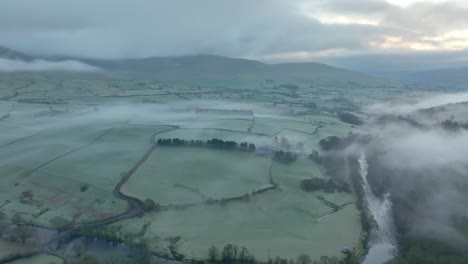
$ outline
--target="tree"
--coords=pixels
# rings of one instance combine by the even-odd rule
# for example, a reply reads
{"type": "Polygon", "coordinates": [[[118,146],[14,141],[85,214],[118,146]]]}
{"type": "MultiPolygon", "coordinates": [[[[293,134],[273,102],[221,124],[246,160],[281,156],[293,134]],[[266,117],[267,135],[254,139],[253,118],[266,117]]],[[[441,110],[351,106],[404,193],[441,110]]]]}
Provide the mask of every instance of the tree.
{"type": "Polygon", "coordinates": [[[21,244],[25,244],[25,243],[33,234],[33,228],[30,226],[26,226],[20,225],[10,231],[9,238],[11,241],[20,242],[21,244]]]}
{"type": "Polygon", "coordinates": [[[296,262],[296,264],[311,264],[312,262],[311,258],[309,258],[311,257],[305,254],[301,254],[297,259],[296,262]]]}
{"type": "Polygon", "coordinates": [[[321,164],[323,160],[318,151],[317,150],[313,150],[311,154],[309,156],[310,160],[311,159],[318,164],[321,164]]]}
{"type": "Polygon", "coordinates": [[[213,245],[212,244],[208,250],[208,259],[210,263],[216,263],[219,259],[219,250],[213,245]]]}
{"type": "Polygon", "coordinates": [[[252,143],[249,143],[249,151],[254,152],[256,150],[256,146],[252,143]]]}
{"type": "Polygon", "coordinates": [[[273,160],[284,164],[289,164],[293,162],[297,159],[297,155],[294,153],[287,151],[286,152],[279,150],[281,151],[275,151],[273,155],[273,160]]]}
{"type": "Polygon", "coordinates": [[[283,259],[278,256],[273,260],[273,264],[286,264],[288,263],[287,259],[283,259]]]}
{"type": "Polygon", "coordinates": [[[146,199],[143,203],[143,205],[142,205],[144,210],[151,210],[155,208],[156,208],[156,202],[155,204],[154,200],[150,199],[146,199]]]}
{"type": "Polygon", "coordinates": [[[363,124],[363,121],[358,117],[350,113],[346,112],[340,112],[342,113],[338,113],[338,119],[343,122],[354,125],[358,125],[358,126],[363,124]]]}
{"type": "Polygon", "coordinates": [[[70,229],[73,227],[73,222],[68,220],[63,217],[59,216],[55,216],[49,221],[52,227],[60,232],[65,230],[70,229]]]}
{"type": "Polygon", "coordinates": [[[238,247],[235,245],[229,243],[224,247],[221,255],[223,264],[224,263],[233,263],[235,262],[237,257],[238,247]]]}
{"type": "Polygon", "coordinates": [[[242,247],[239,253],[238,259],[239,261],[239,263],[243,264],[250,263],[254,263],[254,260],[252,255],[251,255],[246,247],[242,247]]]}
{"type": "Polygon", "coordinates": [[[322,150],[328,151],[334,149],[338,149],[339,145],[340,147],[341,140],[339,137],[335,136],[331,136],[324,138],[319,141],[319,146],[320,146],[322,150]]]}

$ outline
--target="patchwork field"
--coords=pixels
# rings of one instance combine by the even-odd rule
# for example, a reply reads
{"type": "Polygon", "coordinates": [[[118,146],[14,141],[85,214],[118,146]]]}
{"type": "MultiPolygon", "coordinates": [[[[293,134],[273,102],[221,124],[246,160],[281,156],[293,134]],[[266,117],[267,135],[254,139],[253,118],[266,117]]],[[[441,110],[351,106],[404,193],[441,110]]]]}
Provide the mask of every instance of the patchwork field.
{"type": "MultiPolygon", "coordinates": [[[[279,183],[279,190],[273,190],[264,194],[250,197],[249,201],[239,201],[221,205],[206,205],[202,204],[183,210],[171,210],[146,214],[143,218],[132,220],[127,220],[120,223],[130,233],[139,234],[144,230],[143,237],[153,242],[152,249],[162,254],[167,253],[167,240],[173,237],[181,236],[179,246],[181,253],[196,259],[206,258],[209,246],[214,245],[220,248],[229,243],[247,247],[257,259],[265,261],[270,257],[280,256],[290,258],[294,258],[303,253],[307,253],[315,259],[319,259],[322,255],[333,256],[341,256],[340,250],[344,246],[352,247],[357,245],[361,233],[359,213],[354,205],[355,198],[351,195],[342,193],[329,194],[325,197],[332,197],[332,201],[337,201],[343,204],[348,203],[340,210],[335,212],[316,197],[322,192],[306,193],[299,189],[300,180],[312,177],[323,177],[314,163],[306,159],[301,159],[293,166],[277,164],[273,166],[273,179],[279,183]]],[[[192,170],[189,165],[185,171],[189,176],[192,170]]],[[[153,181],[146,179],[147,183],[153,181]]]]}
{"type": "Polygon", "coordinates": [[[115,186],[120,181],[122,173],[126,173],[141,157],[152,144],[152,134],[169,129],[168,125],[147,127],[136,126],[106,127],[96,131],[87,127],[78,126],[66,129],[54,128],[35,136],[16,142],[0,149],[2,182],[0,197],[4,201],[0,206],[1,210],[10,217],[17,213],[21,214],[23,218],[44,226],[50,226],[49,222],[53,217],[58,216],[79,223],[101,219],[124,212],[128,206],[126,202],[115,197],[112,193],[115,186]]]}
{"type": "MultiPolygon", "coordinates": [[[[196,259],[206,258],[209,246],[214,245],[220,248],[229,243],[247,247],[257,259],[265,261],[270,257],[280,256],[290,258],[306,253],[318,260],[322,255],[333,256],[341,256],[340,249],[344,246],[357,247],[361,232],[359,212],[354,206],[355,196],[345,193],[334,193],[326,194],[321,192],[307,193],[300,190],[299,184],[302,179],[316,177],[324,177],[315,163],[308,159],[302,158],[292,165],[273,164],[272,177],[280,188],[260,195],[251,196],[248,200],[232,202],[222,205],[207,205],[202,203],[184,210],[171,210],[146,214],[141,219],[126,220],[115,225],[122,225],[128,233],[139,234],[143,238],[153,242],[151,249],[161,254],[168,254],[168,240],[172,237],[180,237],[179,248],[181,253],[196,259]],[[336,212],[316,197],[321,194],[329,201],[344,207],[336,212]]],[[[163,179],[170,182],[159,182],[158,177],[174,170],[155,166],[151,177],[141,178],[142,173],[149,175],[146,170],[136,174],[132,181],[150,185],[151,187],[132,187],[136,190],[146,190],[155,201],[174,200],[183,195],[177,190],[163,192],[166,196],[159,194],[159,183],[164,190],[170,189],[175,174],[178,180],[182,174],[186,176],[181,179],[202,187],[206,185],[211,186],[214,179],[196,176],[197,169],[192,166],[206,167],[203,162],[204,157],[211,151],[213,155],[219,156],[228,154],[213,150],[203,150],[196,148],[187,148],[199,153],[202,158],[192,156],[192,152],[188,152],[187,156],[177,157],[182,159],[186,165],[163,179]]],[[[169,161],[164,156],[172,151],[179,151],[176,147],[160,150],[159,162],[149,159],[147,163],[163,164],[169,161]]],[[[222,186],[215,189],[222,195],[234,191],[222,186]]],[[[252,181],[256,179],[245,167],[247,171],[237,176],[250,177],[252,181]]],[[[234,182],[230,185],[236,190],[244,185],[234,182]]],[[[229,171],[229,167],[216,168],[222,172],[229,171]]],[[[194,194],[190,201],[202,200],[194,194]]],[[[225,177],[224,181],[231,183],[231,179],[225,177]]],[[[182,148],[179,153],[185,153],[186,149],[182,148]]],[[[234,164],[236,159],[229,158],[234,164]]],[[[257,168],[250,168],[253,173],[257,168]]]]}
{"type": "MultiPolygon", "coordinates": [[[[221,250],[228,243],[244,246],[258,259],[264,261],[277,256],[290,259],[304,253],[316,260],[325,255],[342,257],[341,247],[358,247],[361,234],[360,216],[352,193],[303,192],[299,185],[303,179],[318,178],[328,179],[320,167],[306,156],[319,149],[318,140],[331,135],[343,136],[360,129],[338,120],[336,113],[342,111],[357,111],[356,104],[363,103],[362,95],[369,93],[373,97],[367,103],[386,94],[370,91],[370,87],[342,90],[342,82],[324,84],[317,82],[278,80],[200,80],[173,82],[79,77],[67,78],[37,74],[12,74],[0,77],[0,210],[9,221],[17,213],[27,222],[52,228],[51,220],[58,216],[78,225],[100,220],[105,221],[125,212],[130,212],[109,226],[120,226],[136,242],[145,241],[153,254],[170,256],[169,241],[177,241],[177,251],[189,258],[202,259],[207,257],[208,248],[213,244],[221,250]],[[214,138],[255,144],[256,152],[229,151],[204,147],[157,146],[151,154],[145,155],[160,138],[175,138],[206,141],[214,138]],[[121,184],[121,193],[142,201],[149,199],[162,206],[162,210],[145,212],[139,218],[126,199],[117,198],[114,191],[121,184]],[[297,161],[287,165],[272,161],[271,157],[275,151],[289,151],[297,156],[297,161]],[[283,82],[298,86],[297,91],[282,87],[283,82]],[[242,195],[245,199],[229,200],[242,195]]],[[[18,263],[63,263],[44,254],[18,263]]]]}

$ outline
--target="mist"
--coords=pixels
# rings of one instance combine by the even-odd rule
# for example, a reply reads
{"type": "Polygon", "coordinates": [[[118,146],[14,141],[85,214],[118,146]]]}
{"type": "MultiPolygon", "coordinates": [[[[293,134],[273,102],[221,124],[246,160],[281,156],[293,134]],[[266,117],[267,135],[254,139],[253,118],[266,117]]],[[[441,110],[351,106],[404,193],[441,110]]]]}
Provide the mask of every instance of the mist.
{"type": "Polygon", "coordinates": [[[0,72],[34,72],[57,71],[84,72],[93,72],[100,71],[100,69],[96,67],[77,61],[72,60],[56,61],[49,61],[40,59],[34,60],[30,62],[15,60],[6,59],[0,58],[0,72]]]}
{"type": "MultiPolygon", "coordinates": [[[[373,116],[367,124],[366,129],[371,136],[371,140],[361,144],[356,144],[349,148],[351,152],[364,151],[368,157],[369,167],[368,180],[374,192],[379,196],[389,193],[393,202],[395,220],[401,235],[440,240],[461,249],[468,247],[468,238],[461,233],[458,225],[459,220],[467,215],[468,209],[468,176],[465,172],[468,168],[468,147],[468,133],[464,128],[448,129],[443,127],[439,118],[430,119],[420,111],[427,108],[465,102],[468,98],[466,93],[461,94],[449,94],[426,97],[410,103],[398,103],[374,105],[368,108],[372,110],[373,116]],[[404,119],[399,119],[397,114],[405,114],[404,119]],[[396,118],[388,118],[389,113],[394,114],[396,118]],[[379,119],[382,113],[386,115],[385,119],[379,119]],[[424,123],[424,126],[417,126],[416,123],[424,123]]],[[[452,115],[453,122],[463,119],[463,115],[452,115]]],[[[465,124],[460,121],[460,125],[465,124]]]]}
{"type": "Polygon", "coordinates": [[[424,94],[418,94],[413,97],[409,96],[407,101],[401,101],[401,97],[398,101],[393,101],[381,103],[373,104],[365,108],[366,112],[373,114],[388,114],[405,115],[413,113],[418,110],[422,110],[446,105],[451,104],[456,104],[466,102],[468,101],[468,93],[459,92],[461,93],[439,94],[434,94],[430,95],[424,94]]]}

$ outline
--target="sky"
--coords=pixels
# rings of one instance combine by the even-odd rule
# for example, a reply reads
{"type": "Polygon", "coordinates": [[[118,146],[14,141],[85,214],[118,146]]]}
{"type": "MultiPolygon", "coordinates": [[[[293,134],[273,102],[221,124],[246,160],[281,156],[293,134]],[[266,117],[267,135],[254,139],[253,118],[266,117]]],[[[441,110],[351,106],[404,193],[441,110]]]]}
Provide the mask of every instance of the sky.
{"type": "Polygon", "coordinates": [[[419,70],[468,66],[468,0],[303,0],[201,0],[197,1],[183,0],[162,1],[158,0],[43,0],[39,1],[17,0],[3,0],[0,9],[0,44],[27,53],[44,56],[60,55],[93,58],[138,58],[154,56],[170,56],[200,54],[210,54],[253,59],[271,63],[305,61],[316,61],[363,71],[388,71],[419,70]]]}

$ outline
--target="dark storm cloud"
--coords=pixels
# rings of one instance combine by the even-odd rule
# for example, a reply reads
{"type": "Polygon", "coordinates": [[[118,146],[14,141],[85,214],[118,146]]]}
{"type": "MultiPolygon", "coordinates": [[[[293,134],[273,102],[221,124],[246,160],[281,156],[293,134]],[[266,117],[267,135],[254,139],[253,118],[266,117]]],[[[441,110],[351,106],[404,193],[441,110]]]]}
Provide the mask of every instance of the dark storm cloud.
{"type": "MultiPolygon", "coordinates": [[[[326,1],[248,0],[232,1],[214,0],[192,1],[177,0],[171,1],[137,1],[111,0],[93,1],[89,0],[77,1],[49,0],[40,1],[10,0],[2,2],[0,13],[0,44],[41,55],[63,55],[107,58],[164,56],[205,53],[270,60],[313,60],[330,61],[327,55],[337,55],[333,52],[338,49],[340,57],[359,54],[374,54],[394,47],[383,47],[394,45],[396,49],[404,49],[407,42],[419,42],[439,48],[440,40],[426,38],[468,26],[467,10],[455,2],[435,4],[428,2],[420,3],[404,8],[379,0],[359,0],[355,1],[339,0],[326,1]],[[386,43],[386,36],[398,36],[403,39],[399,43],[386,43]],[[334,21],[337,17],[346,21],[334,21]],[[324,17],[332,22],[323,21],[324,17]]],[[[468,36],[461,36],[457,43],[468,41],[468,36]]]]}

